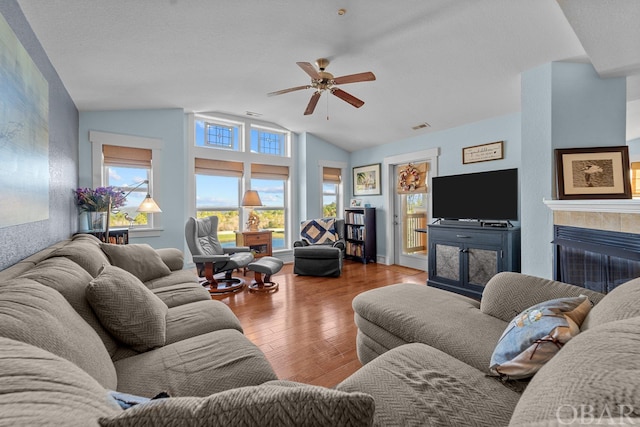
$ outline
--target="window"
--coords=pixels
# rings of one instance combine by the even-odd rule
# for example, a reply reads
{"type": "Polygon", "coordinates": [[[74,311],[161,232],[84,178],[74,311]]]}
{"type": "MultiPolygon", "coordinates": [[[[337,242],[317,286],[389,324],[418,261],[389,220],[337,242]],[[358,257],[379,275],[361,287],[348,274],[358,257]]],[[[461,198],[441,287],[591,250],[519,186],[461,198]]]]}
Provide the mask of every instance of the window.
{"type": "Polygon", "coordinates": [[[240,146],[241,125],[231,122],[213,121],[201,119],[196,119],[195,124],[195,129],[196,146],[234,151],[238,151],[240,146]]]}
{"type": "Polygon", "coordinates": [[[323,167],[323,179],[322,183],[323,193],[322,195],[323,199],[323,217],[337,217],[339,207],[340,195],[341,173],[341,168],[323,167]]]}
{"type": "Polygon", "coordinates": [[[285,156],[286,143],[288,136],[288,132],[284,132],[257,127],[253,126],[251,130],[251,152],[265,154],[280,156],[285,156]]]}
{"type": "Polygon", "coordinates": [[[121,227],[125,226],[147,228],[153,225],[152,214],[137,212],[137,209],[147,195],[151,193],[149,182],[151,182],[151,164],[152,150],[144,149],[107,145],[103,145],[104,185],[116,187],[127,193],[125,205],[111,212],[109,220],[110,227],[121,227]],[[134,189],[134,188],[145,181],[147,182],[134,189]]]}
{"type": "Polygon", "coordinates": [[[218,230],[218,236],[222,246],[235,246],[235,231],[241,228],[240,217],[239,194],[243,163],[235,162],[195,158],[195,178],[196,204],[197,218],[217,215],[219,219],[218,230]]]}
{"type": "Polygon", "coordinates": [[[640,197],[640,162],[631,162],[631,181],[632,193],[632,197],[640,197]]]}
{"type": "Polygon", "coordinates": [[[284,166],[279,166],[259,164],[251,164],[251,189],[256,190],[260,196],[263,206],[261,207],[253,208],[256,212],[260,219],[260,228],[273,231],[273,237],[272,246],[274,250],[283,249],[288,247],[286,228],[287,221],[286,200],[286,187],[288,179],[288,167],[284,166]]]}

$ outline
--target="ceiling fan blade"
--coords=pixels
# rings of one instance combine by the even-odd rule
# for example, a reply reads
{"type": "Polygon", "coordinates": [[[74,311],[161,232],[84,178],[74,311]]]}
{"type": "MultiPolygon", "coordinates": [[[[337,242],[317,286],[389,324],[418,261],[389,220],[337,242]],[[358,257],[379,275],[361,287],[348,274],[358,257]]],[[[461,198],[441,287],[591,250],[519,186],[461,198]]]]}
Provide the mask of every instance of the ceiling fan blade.
{"type": "Polygon", "coordinates": [[[321,78],[318,72],[314,66],[311,63],[307,62],[297,62],[296,64],[306,72],[312,79],[317,80],[321,78]]]}
{"type": "Polygon", "coordinates": [[[278,91],[272,92],[267,94],[267,96],[272,96],[279,95],[299,90],[311,88],[311,86],[309,85],[304,85],[302,86],[294,87],[278,91]]]}
{"type": "Polygon", "coordinates": [[[333,78],[335,84],[343,84],[359,82],[366,81],[371,81],[376,80],[375,75],[371,72],[364,72],[360,73],[333,78]]]}
{"type": "Polygon", "coordinates": [[[312,96],[310,100],[304,113],[304,115],[309,115],[313,113],[320,97],[321,96],[321,92],[315,92],[312,96]]]}
{"type": "Polygon", "coordinates": [[[363,104],[364,106],[364,101],[363,101],[344,91],[338,88],[334,88],[336,89],[332,89],[331,93],[341,99],[348,103],[357,108],[360,108],[363,104]]]}

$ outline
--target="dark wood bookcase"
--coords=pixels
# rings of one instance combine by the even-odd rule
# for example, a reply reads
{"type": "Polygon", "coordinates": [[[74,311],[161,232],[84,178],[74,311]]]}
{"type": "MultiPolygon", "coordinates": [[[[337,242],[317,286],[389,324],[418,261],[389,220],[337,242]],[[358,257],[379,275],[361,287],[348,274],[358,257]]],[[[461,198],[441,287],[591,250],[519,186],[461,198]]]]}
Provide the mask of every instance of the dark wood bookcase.
{"type": "Polygon", "coordinates": [[[376,238],[376,212],[375,208],[365,208],[351,208],[345,209],[345,239],[346,243],[345,258],[356,260],[365,264],[369,262],[376,262],[377,253],[376,238]]]}

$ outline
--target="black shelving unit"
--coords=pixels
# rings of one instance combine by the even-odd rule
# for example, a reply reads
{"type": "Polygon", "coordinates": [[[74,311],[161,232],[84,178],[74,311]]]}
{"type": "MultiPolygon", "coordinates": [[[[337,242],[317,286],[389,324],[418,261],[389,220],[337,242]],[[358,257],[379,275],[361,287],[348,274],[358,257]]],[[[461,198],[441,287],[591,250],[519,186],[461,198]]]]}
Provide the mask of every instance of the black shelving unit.
{"type": "Polygon", "coordinates": [[[345,237],[346,243],[345,258],[359,261],[365,264],[369,262],[376,262],[377,253],[376,240],[376,212],[375,208],[368,208],[351,208],[345,209],[345,237]]]}

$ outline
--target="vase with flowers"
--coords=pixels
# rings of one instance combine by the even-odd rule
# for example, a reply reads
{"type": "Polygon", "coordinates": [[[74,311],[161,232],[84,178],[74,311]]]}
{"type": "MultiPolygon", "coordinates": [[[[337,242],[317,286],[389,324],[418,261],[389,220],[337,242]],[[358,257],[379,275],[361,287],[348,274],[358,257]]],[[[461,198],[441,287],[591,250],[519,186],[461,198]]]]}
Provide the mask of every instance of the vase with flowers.
{"type": "Polygon", "coordinates": [[[84,188],[76,188],[75,193],[76,204],[80,210],[79,223],[79,232],[103,232],[108,229],[108,217],[111,210],[123,206],[126,201],[125,193],[113,187],[109,186],[108,187],[84,188]]]}

